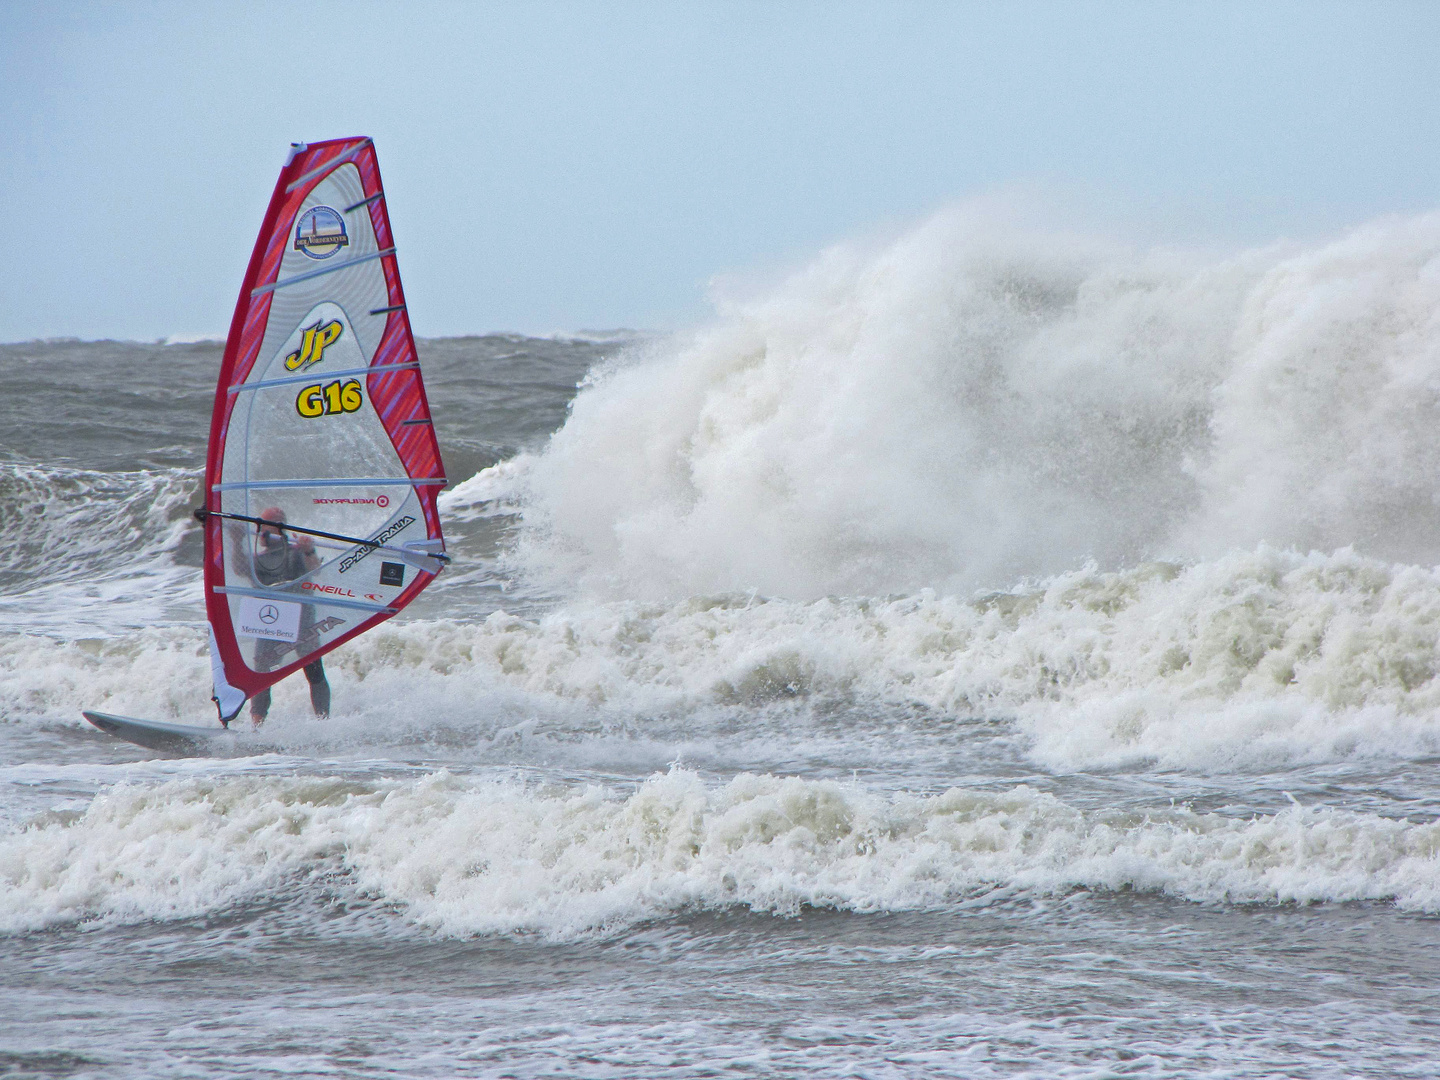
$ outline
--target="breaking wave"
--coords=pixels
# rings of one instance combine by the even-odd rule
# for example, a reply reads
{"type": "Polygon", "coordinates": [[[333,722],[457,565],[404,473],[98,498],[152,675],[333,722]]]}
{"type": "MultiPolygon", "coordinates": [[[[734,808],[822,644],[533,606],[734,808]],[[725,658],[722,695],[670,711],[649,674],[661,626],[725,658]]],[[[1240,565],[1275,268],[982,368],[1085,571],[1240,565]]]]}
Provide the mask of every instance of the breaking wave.
{"type": "Polygon", "coordinates": [[[568,420],[524,478],[526,532],[519,565],[602,595],[666,597],[748,590],[794,598],[988,589],[1074,570],[1089,561],[1111,570],[1158,558],[1190,562],[1261,544],[1327,551],[1350,547],[1381,560],[1440,562],[1440,313],[1440,214],[1376,222],[1324,246],[1271,248],[1220,258],[1164,251],[1133,251],[1093,239],[1023,229],[979,205],[944,213],[878,251],[838,246],[767,295],[725,303],[715,325],[688,337],[635,350],[629,362],[592,373],[568,420]]]}
{"type": "Polygon", "coordinates": [[[443,772],[416,780],[361,784],[339,779],[226,778],[118,786],[96,798],[85,811],[49,815],[0,839],[0,927],[9,931],[98,918],[123,921],[193,917],[308,887],[391,906],[413,922],[446,934],[534,932],[561,939],[682,912],[736,906],[788,915],[810,906],[861,912],[930,908],[988,896],[1134,888],[1194,900],[1240,902],[1388,900],[1422,911],[1440,911],[1440,826],[1300,806],[1243,821],[1176,807],[1143,815],[1083,811],[1023,786],[1000,792],[953,789],[934,796],[878,795],[856,785],[746,774],[713,788],[678,768],[625,790],[459,779],[443,772]]]}
{"type": "Polygon", "coordinates": [[[0,616],[7,630],[108,630],[118,625],[141,625],[163,618],[170,605],[184,605],[188,617],[199,607],[191,593],[198,582],[199,545],[182,551],[193,526],[188,514],[199,483],[194,471],[178,468],[116,472],[10,462],[0,469],[0,616]]]}
{"type": "MultiPolygon", "coordinates": [[[[386,715],[399,725],[412,713],[459,715],[498,695],[606,709],[643,731],[647,718],[732,707],[755,715],[796,706],[918,707],[935,722],[949,716],[1013,719],[1028,740],[1031,759],[1059,769],[1147,762],[1219,770],[1351,758],[1414,757],[1440,752],[1440,571],[1366,559],[1351,552],[1303,555],[1263,547],[1198,564],[1149,563],[1126,571],[1077,570],[1028,588],[961,598],[928,592],[897,598],[826,598],[805,602],[732,594],[648,604],[636,601],[579,603],[528,618],[499,611],[481,622],[430,620],[388,624],[333,655],[330,664],[342,674],[337,709],[386,715]]],[[[198,628],[159,628],[113,641],[58,641],[34,636],[11,638],[0,652],[0,708],[8,715],[76,714],[82,706],[160,718],[194,716],[206,678],[205,639],[198,628]]]]}

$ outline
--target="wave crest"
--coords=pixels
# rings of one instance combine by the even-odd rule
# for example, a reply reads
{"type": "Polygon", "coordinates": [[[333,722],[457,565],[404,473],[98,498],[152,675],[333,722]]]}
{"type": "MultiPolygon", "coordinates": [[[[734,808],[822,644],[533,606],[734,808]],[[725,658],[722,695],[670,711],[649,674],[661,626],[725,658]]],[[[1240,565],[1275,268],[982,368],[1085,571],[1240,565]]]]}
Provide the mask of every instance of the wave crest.
{"type": "Polygon", "coordinates": [[[1109,569],[1155,557],[1188,560],[1261,543],[1331,550],[1352,545],[1379,558],[1440,561],[1440,501],[1433,497],[1440,391],[1440,215],[1375,223],[1325,246],[1263,249],[1225,258],[1160,251],[1137,252],[1069,235],[1032,233],[1001,222],[978,205],[940,215],[878,252],[837,247],[767,295],[725,307],[715,325],[688,338],[648,345],[589,383],[529,477],[522,560],[527,571],[610,595],[659,597],[753,589],[794,598],[993,587],[1070,570],[1090,559],[1109,569]]]}
{"type": "Polygon", "coordinates": [[[447,934],[536,932],[558,938],[609,930],[686,910],[740,906],[787,915],[809,906],[864,912],[930,908],[989,895],[1051,894],[1083,889],[1138,889],[1194,900],[1297,902],[1389,899],[1418,910],[1440,910],[1440,827],[1304,806],[1244,820],[1177,808],[1140,815],[1082,810],[1024,786],[998,792],[954,788],[936,796],[882,795],[854,785],[745,774],[712,789],[694,774],[674,768],[628,791],[530,786],[514,781],[463,781],[448,774],[368,785],[325,778],[181,780],[150,786],[123,785],[99,796],[79,816],[46,819],[0,838],[0,927],[13,931],[97,917],[123,921],[198,916],[318,881],[327,889],[394,905],[419,924],[447,934]]]}

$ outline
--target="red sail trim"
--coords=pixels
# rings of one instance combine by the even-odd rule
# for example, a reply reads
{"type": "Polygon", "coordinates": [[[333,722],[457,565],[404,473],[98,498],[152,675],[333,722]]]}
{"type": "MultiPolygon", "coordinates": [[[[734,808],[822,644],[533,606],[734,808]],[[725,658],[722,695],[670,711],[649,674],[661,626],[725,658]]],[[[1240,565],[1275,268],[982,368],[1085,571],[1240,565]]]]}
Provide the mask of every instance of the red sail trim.
{"type": "MultiPolygon", "coordinates": [[[[420,430],[417,425],[405,426],[406,419],[429,418],[430,414],[419,369],[415,369],[413,378],[368,380],[368,388],[386,431],[407,471],[411,476],[443,476],[444,470],[433,425],[420,430]]],[[[374,359],[373,366],[418,359],[408,318],[408,312],[395,258],[381,259],[387,286],[388,305],[398,309],[388,313],[386,331],[374,359]]],[[[395,246],[388,214],[388,199],[377,199],[367,207],[379,248],[395,246]]],[[[366,196],[383,192],[373,147],[356,157],[366,196]]],[[[430,487],[421,493],[427,521],[427,535],[435,539],[440,535],[435,502],[439,489],[430,487]]]]}
{"type": "MultiPolygon", "coordinates": [[[[335,168],[350,161],[362,150],[372,146],[372,140],[366,138],[359,140],[341,140],[351,142],[351,148],[342,151],[324,163],[315,167],[287,185],[287,192],[293,188],[299,187],[311,181],[318,183],[335,168]]],[[[317,146],[331,145],[325,142],[317,146]]]]}
{"type": "MultiPolygon", "coordinates": [[[[243,280],[224,352],[212,416],[204,488],[207,509],[221,510],[221,494],[213,489],[220,480],[226,439],[237,397],[227,389],[244,381],[256,363],[264,340],[274,292],[252,295],[255,288],[276,282],[298,212],[308,194],[336,168],[352,163],[360,175],[378,250],[394,247],[385,198],[373,198],[383,193],[376,154],[369,138],[349,138],[311,144],[295,154],[280,172],[243,280]]],[[[207,613],[229,683],[250,697],[329,651],[390,617],[394,612],[370,615],[346,632],[283,667],[259,673],[245,663],[232,625],[227,598],[215,588],[225,584],[223,520],[212,516],[206,521],[204,573],[207,613]]],[[[444,476],[433,425],[404,426],[404,420],[430,417],[419,368],[377,379],[372,373],[367,382],[377,413],[410,477],[444,476]]],[[[380,257],[390,305],[399,307],[386,315],[387,325],[370,366],[418,361],[394,254],[380,257]]],[[[439,485],[416,488],[429,538],[442,538],[437,503],[439,485]]],[[[396,612],[415,599],[435,575],[417,568],[413,580],[389,604],[396,612]]]]}

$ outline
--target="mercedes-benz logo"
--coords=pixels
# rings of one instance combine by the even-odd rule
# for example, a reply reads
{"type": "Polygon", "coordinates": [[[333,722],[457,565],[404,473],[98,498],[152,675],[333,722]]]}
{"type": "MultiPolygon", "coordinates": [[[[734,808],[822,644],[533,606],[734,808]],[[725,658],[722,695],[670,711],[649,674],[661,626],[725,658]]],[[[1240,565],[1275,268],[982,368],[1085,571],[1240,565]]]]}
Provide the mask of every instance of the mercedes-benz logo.
{"type": "Polygon", "coordinates": [[[258,617],[260,621],[267,624],[271,624],[278,620],[280,614],[277,607],[272,604],[266,604],[258,611],[258,617]]]}

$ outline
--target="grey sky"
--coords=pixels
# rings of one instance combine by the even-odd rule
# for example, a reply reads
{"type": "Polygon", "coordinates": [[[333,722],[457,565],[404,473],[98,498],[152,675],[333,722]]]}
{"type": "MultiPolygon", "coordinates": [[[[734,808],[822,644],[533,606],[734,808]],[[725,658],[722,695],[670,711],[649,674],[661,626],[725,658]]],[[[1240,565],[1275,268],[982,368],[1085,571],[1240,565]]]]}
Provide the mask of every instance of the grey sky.
{"type": "Polygon", "coordinates": [[[1440,206],[1440,5],[1368,3],[431,3],[35,4],[0,1],[0,340],[62,335],[152,339],[175,333],[224,332],[263,210],[289,142],[365,133],[376,137],[415,328],[421,335],[672,325],[702,316],[707,281],[715,274],[792,263],[834,241],[905,223],[952,201],[1023,182],[1174,237],[1251,241],[1321,233],[1378,215],[1440,206]]]}

